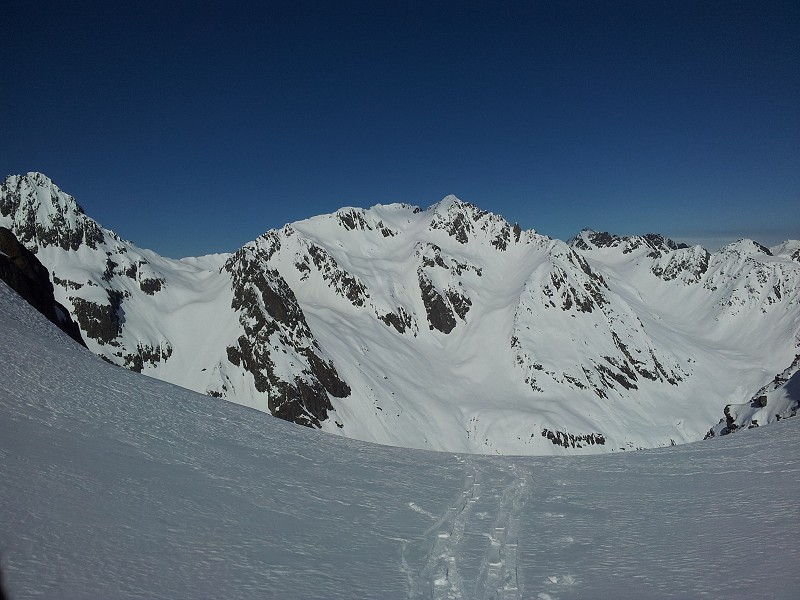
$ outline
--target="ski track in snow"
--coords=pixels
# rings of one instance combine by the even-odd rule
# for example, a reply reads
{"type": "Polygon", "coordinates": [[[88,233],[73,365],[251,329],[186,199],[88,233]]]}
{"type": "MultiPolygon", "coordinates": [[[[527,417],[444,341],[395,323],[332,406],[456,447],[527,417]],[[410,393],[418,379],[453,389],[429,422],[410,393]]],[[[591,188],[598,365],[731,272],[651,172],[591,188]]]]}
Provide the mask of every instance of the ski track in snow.
{"type": "MultiPolygon", "coordinates": [[[[463,580],[458,568],[458,546],[463,537],[466,523],[473,505],[481,493],[477,470],[467,462],[464,486],[460,494],[439,519],[425,533],[426,543],[432,543],[425,565],[415,581],[409,595],[411,598],[430,597],[440,600],[446,598],[464,598],[463,580]]],[[[465,464],[465,460],[458,458],[459,462],[465,464]]]]}
{"type": "Polygon", "coordinates": [[[532,478],[527,471],[512,464],[508,469],[512,479],[502,493],[490,536],[490,548],[480,572],[476,597],[482,600],[495,599],[520,599],[520,584],[517,566],[517,550],[519,538],[519,524],[521,511],[529,495],[532,478]]]}
{"type": "MultiPolygon", "coordinates": [[[[521,598],[517,558],[520,514],[530,492],[533,479],[527,470],[514,464],[504,465],[502,486],[499,490],[483,483],[484,475],[475,458],[456,458],[465,472],[463,488],[433,525],[426,530],[422,543],[428,548],[424,565],[417,573],[411,573],[405,558],[407,543],[404,539],[401,551],[403,570],[407,572],[409,585],[408,598],[497,600],[521,598]],[[476,550],[483,551],[479,564],[467,569],[462,567],[469,562],[467,555],[476,550]]],[[[411,509],[434,518],[432,514],[410,502],[411,509]]]]}

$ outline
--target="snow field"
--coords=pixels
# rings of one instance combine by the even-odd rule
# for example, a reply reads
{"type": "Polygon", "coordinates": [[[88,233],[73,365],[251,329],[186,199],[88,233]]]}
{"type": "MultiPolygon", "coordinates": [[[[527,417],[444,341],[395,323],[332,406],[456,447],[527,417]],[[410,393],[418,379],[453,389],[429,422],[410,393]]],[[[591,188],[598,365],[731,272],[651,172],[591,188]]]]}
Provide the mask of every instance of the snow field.
{"type": "Polygon", "coordinates": [[[497,457],[440,453],[373,445],[294,426],[260,413],[111,366],[77,346],[0,284],[0,452],[0,554],[10,598],[150,599],[155,598],[590,598],[796,598],[800,588],[797,498],[800,488],[800,421],[792,419],[732,436],[672,448],[594,457],[497,457]]]}

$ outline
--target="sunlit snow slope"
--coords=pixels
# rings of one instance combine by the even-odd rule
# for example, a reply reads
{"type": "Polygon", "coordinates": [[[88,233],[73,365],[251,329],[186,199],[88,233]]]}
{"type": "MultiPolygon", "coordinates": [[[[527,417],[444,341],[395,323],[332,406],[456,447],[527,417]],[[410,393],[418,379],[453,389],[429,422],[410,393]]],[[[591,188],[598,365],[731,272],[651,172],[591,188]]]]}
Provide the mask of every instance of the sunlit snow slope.
{"type": "MultiPolygon", "coordinates": [[[[800,244],[792,241],[770,250],[746,239],[710,254],[700,247],[686,248],[658,235],[620,237],[585,230],[567,244],[527,230],[450,196],[424,210],[403,204],[344,209],[272,230],[232,254],[175,261],[138,248],[84,215],[75,201],[41,173],[8,177],[0,188],[0,219],[51,271],[57,300],[72,311],[91,350],[115,363],[188,388],[263,410],[285,419],[357,439],[418,448],[497,454],[561,454],[613,452],[699,440],[724,417],[725,406],[748,403],[755,393],[795,364],[800,351],[800,244]]],[[[762,425],[793,409],[769,403],[756,420],[762,425]]]]}
{"type": "Polygon", "coordinates": [[[673,448],[593,457],[498,457],[436,453],[373,445],[295,426],[250,409],[211,398],[107,364],[74,343],[0,283],[0,550],[3,572],[11,599],[42,598],[118,599],[465,598],[620,598],[797,598],[800,591],[798,496],[800,492],[800,419],[791,419],[735,435],[673,448]]]}

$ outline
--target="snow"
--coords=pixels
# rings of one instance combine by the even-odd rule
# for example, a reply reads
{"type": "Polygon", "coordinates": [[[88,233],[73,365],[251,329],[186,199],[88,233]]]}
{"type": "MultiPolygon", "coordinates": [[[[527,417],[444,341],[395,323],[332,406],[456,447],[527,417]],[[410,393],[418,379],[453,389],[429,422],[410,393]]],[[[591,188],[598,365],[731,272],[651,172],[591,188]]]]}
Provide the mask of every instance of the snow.
{"type": "MultiPolygon", "coordinates": [[[[104,229],[104,242],[71,249],[41,244],[36,254],[53,275],[56,299],[74,313],[75,299],[109,307],[109,292],[122,294],[119,336],[107,344],[85,336],[90,349],[115,363],[131,365],[146,349],[161,360],[142,361],[144,374],[203,393],[219,394],[236,403],[268,412],[270,390],[258,391],[252,372],[230,360],[226,348],[236,348],[254,318],[232,308],[234,277],[247,257],[247,269],[287,282],[311,331],[299,340],[284,332],[245,341],[269,354],[275,378],[285,382],[308,377],[307,349],[330,362],[353,393],[330,401],[335,409],[321,425],[326,431],[361,440],[424,449],[495,454],[585,454],[698,441],[722,416],[725,405],[744,402],[790,364],[800,350],[800,242],[787,242],[769,252],[751,240],[736,242],[711,255],[698,246],[650,255],[657,237],[612,238],[610,247],[592,243],[594,233],[586,229],[572,241],[587,246],[581,251],[530,230],[513,234],[506,220],[449,196],[425,210],[401,204],[341,209],[333,214],[313,217],[264,234],[236,254],[170,260],[125,241],[104,229]],[[441,297],[454,292],[470,300],[470,309],[447,335],[429,327],[420,281],[423,275],[441,297]],[[635,390],[603,375],[603,368],[623,374],[611,360],[657,373],[656,361],[676,377],[634,375],[635,390]],[[545,429],[579,435],[602,434],[607,444],[568,448],[553,444],[542,435],[545,429]],[[402,334],[381,317],[407,315],[410,324],[402,334]],[[504,230],[508,243],[505,251],[492,244],[504,230]],[[578,296],[590,303],[591,311],[576,308],[578,296]],[[164,281],[155,293],[144,291],[152,281],[164,281]],[[348,283],[359,290],[356,301],[348,297],[348,283]]],[[[67,226],[99,226],[77,210],[77,203],[42,174],[9,178],[8,189],[21,190],[0,223],[24,231],[34,208],[48,233],[52,215],[65,215],[67,226]]],[[[255,304],[265,300],[254,290],[255,304]]]]}
{"type": "Polygon", "coordinates": [[[152,599],[163,598],[518,598],[797,598],[800,591],[797,498],[800,493],[800,420],[792,419],[721,438],[670,448],[592,457],[500,457],[430,452],[369,444],[284,423],[267,415],[111,366],[73,343],[0,283],[0,466],[0,554],[10,598],[152,599]]]}

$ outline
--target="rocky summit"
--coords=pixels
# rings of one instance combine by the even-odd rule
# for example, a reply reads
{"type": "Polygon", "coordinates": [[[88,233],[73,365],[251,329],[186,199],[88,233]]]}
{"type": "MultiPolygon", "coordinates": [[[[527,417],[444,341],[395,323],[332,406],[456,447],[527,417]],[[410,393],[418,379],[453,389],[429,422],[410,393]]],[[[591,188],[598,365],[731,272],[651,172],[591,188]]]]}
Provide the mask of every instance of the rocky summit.
{"type": "Polygon", "coordinates": [[[255,408],[296,423],[367,441],[428,449],[507,454],[551,454],[612,452],[692,441],[791,416],[798,408],[796,373],[800,365],[800,242],[790,240],[771,249],[745,239],[711,253],[699,246],[689,247],[657,234],[625,237],[585,229],[568,242],[551,239],[449,196],[426,209],[403,204],[343,209],[271,230],[232,254],[172,260],[137,246],[97,223],[43,174],[8,176],[0,187],[0,221],[49,271],[54,297],[75,319],[90,350],[110,362],[193,390],[255,408]]]}

